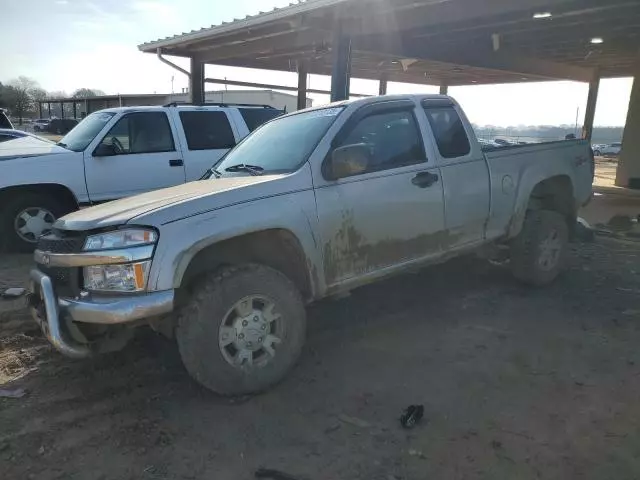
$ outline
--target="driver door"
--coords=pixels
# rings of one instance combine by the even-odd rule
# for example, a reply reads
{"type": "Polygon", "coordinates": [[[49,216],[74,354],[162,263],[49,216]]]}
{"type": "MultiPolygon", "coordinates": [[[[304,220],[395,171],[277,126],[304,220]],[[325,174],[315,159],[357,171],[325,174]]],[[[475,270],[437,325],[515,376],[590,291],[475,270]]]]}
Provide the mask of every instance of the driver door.
{"type": "Polygon", "coordinates": [[[443,192],[439,169],[432,158],[427,158],[423,142],[424,118],[416,114],[416,105],[411,101],[395,101],[369,105],[355,113],[338,134],[323,165],[323,176],[316,188],[318,216],[323,245],[325,279],[329,288],[376,274],[383,270],[397,267],[404,263],[440,254],[444,223],[443,192]],[[335,150],[352,146],[356,150],[368,149],[367,159],[354,158],[351,172],[338,175],[328,172],[335,150]]]}
{"type": "Polygon", "coordinates": [[[174,129],[164,111],[154,112],[134,112],[123,115],[101,140],[96,148],[85,150],[85,169],[87,188],[91,201],[105,201],[133,195],[156,189],[177,185],[185,182],[185,171],[183,159],[176,146],[174,129]]]}

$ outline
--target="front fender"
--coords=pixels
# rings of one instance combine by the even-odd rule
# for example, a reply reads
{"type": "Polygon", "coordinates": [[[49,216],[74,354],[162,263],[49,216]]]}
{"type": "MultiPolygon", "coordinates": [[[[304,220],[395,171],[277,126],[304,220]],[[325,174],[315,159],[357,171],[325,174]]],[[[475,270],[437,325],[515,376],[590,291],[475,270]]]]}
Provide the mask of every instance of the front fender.
{"type": "Polygon", "coordinates": [[[304,252],[314,298],[324,287],[324,278],[318,278],[322,271],[315,225],[315,198],[313,191],[309,190],[266,198],[201,214],[163,225],[160,231],[160,237],[152,265],[149,284],[151,290],[162,290],[178,288],[190,262],[203,249],[220,242],[244,235],[272,229],[281,229],[289,231],[299,242],[304,252]]]}
{"type": "Polygon", "coordinates": [[[79,202],[88,202],[88,197],[84,175],[83,156],[82,152],[68,152],[34,156],[30,156],[18,158],[4,159],[0,158],[0,190],[13,187],[26,186],[49,185],[53,184],[62,186],[70,190],[79,202]]]}

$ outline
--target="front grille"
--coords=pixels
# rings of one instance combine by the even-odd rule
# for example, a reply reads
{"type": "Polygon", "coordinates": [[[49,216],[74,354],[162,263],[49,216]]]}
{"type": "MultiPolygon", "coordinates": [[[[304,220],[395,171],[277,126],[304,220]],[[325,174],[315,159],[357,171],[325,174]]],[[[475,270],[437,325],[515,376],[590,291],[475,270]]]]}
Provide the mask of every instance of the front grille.
{"type": "MultiPolygon", "coordinates": [[[[52,232],[39,238],[37,246],[38,250],[54,253],[77,253],[82,251],[86,236],[85,232],[76,232],[53,229],[52,232]]],[[[38,265],[38,269],[50,277],[54,287],[58,295],[71,296],[76,296],[79,292],[82,282],[82,268],[74,268],[50,267],[42,265],[38,265]]]]}
{"type": "Polygon", "coordinates": [[[77,269],[54,267],[46,267],[42,265],[38,265],[38,269],[49,276],[55,284],[62,285],[69,285],[71,281],[71,273],[77,269]]]}
{"type": "Polygon", "coordinates": [[[54,229],[51,233],[40,237],[38,240],[37,248],[42,251],[47,251],[53,253],[76,253],[82,251],[82,250],[86,236],[83,232],[73,232],[54,229]]]}

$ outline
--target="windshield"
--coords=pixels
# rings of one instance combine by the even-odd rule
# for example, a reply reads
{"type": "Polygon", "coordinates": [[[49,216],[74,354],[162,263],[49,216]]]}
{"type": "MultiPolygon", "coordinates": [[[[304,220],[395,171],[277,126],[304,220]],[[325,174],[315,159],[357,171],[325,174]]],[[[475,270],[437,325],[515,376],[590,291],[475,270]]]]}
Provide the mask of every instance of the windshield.
{"type": "MultiPolygon", "coordinates": [[[[214,168],[223,175],[228,173],[227,169],[240,165],[248,165],[266,174],[271,173],[283,173],[295,171],[305,162],[344,107],[331,107],[326,109],[315,110],[276,119],[260,127],[247,137],[224,157],[214,168]]],[[[230,171],[238,171],[234,167],[230,171]]]]}
{"type": "Polygon", "coordinates": [[[97,112],[88,116],[83,120],[65,136],[60,140],[59,144],[70,150],[78,152],[84,150],[115,114],[107,112],[97,112]]]}

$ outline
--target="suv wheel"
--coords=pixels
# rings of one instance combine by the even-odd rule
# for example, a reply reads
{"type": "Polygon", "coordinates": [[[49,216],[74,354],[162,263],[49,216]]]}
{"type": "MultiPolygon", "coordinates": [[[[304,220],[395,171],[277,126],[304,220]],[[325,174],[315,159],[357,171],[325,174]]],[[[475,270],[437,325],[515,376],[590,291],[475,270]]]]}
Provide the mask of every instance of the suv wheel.
{"type": "Polygon", "coordinates": [[[9,251],[14,252],[28,253],[34,250],[39,236],[49,233],[56,219],[75,209],[46,194],[32,193],[20,193],[10,198],[0,212],[0,238],[4,238],[4,245],[0,245],[9,251]]]}
{"type": "Polygon", "coordinates": [[[522,231],[513,241],[511,248],[511,266],[514,276],[525,283],[537,286],[549,284],[561,273],[564,267],[568,251],[569,230],[565,218],[557,212],[544,210],[537,210],[527,212],[522,231]]]}
{"type": "Polygon", "coordinates": [[[180,312],[176,335],[179,349],[184,365],[193,378],[208,389],[223,395],[237,395],[261,392],[279,382],[295,365],[305,340],[306,314],[300,294],[291,281],[280,272],[265,266],[250,264],[227,268],[206,277],[196,286],[190,301],[180,312]]]}

